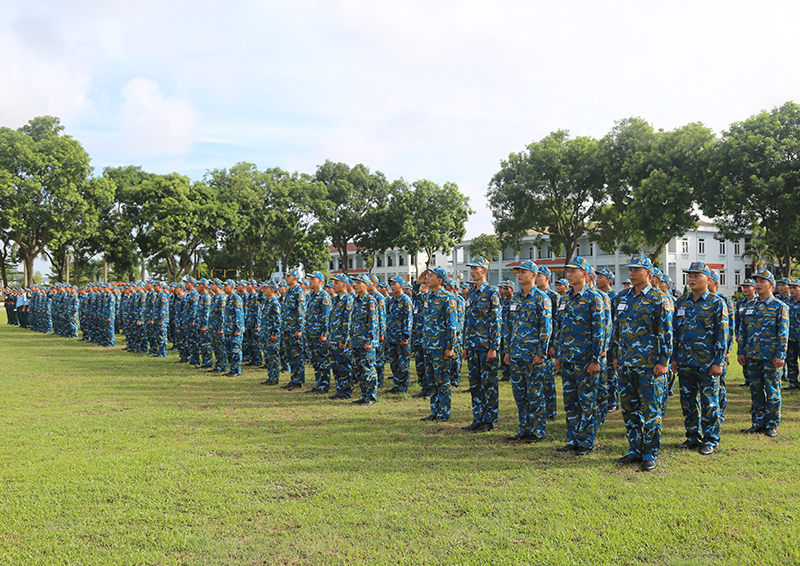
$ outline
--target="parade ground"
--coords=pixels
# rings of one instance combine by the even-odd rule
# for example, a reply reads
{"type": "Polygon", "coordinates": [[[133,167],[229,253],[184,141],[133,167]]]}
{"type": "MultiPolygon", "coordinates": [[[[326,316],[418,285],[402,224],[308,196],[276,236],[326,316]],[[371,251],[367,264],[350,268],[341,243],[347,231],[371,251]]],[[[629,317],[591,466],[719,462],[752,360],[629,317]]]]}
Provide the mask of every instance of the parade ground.
{"type": "Polygon", "coordinates": [[[750,426],[748,389],[741,387],[742,371],[734,361],[728,376],[729,405],[719,450],[708,457],[674,447],[684,439],[678,388],[668,406],[657,470],[648,474],[612,461],[627,451],[621,413],[612,413],[598,434],[598,449],[583,458],[555,451],[566,440],[562,405],[542,444],[508,443],[506,436],[516,432],[517,416],[509,382],[500,384],[500,421],[493,431],[480,435],[459,429],[472,421],[466,375],[452,396],[452,419],[444,424],[418,421],[430,412],[426,401],[407,395],[391,396],[379,389],[377,404],[367,407],[258,384],[267,372],[245,366],[242,377],[222,377],[179,364],[173,350],[165,360],[123,352],[124,342],[111,349],[6,325],[4,313],[0,319],[0,564],[126,565],[437,564],[625,565],[800,564],[800,392],[785,392],[778,438],[740,434],[739,429],[750,426]]]}

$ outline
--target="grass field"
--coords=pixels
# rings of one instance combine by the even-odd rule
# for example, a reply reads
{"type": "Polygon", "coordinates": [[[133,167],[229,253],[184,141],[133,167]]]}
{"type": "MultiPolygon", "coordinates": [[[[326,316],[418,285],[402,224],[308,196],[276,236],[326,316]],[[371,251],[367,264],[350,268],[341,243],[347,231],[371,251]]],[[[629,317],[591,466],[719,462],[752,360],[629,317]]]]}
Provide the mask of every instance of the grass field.
{"type": "Polygon", "coordinates": [[[633,564],[637,565],[800,564],[800,428],[797,417],[800,392],[784,395],[783,422],[775,439],[738,433],[749,421],[749,394],[738,386],[742,373],[735,363],[729,378],[729,410],[718,452],[708,458],[673,447],[684,438],[679,400],[672,399],[665,418],[662,451],[657,470],[648,474],[612,462],[626,451],[621,415],[615,412],[600,431],[596,451],[581,459],[554,451],[565,439],[563,412],[548,427],[548,439],[539,445],[512,445],[503,439],[516,430],[516,413],[509,383],[500,384],[500,425],[489,434],[475,435],[459,430],[471,421],[469,396],[464,385],[453,393],[453,417],[449,423],[421,423],[418,419],[430,412],[423,400],[379,394],[378,404],[364,408],[314,395],[260,386],[264,371],[250,368],[239,378],[219,377],[177,364],[174,351],[164,361],[8,326],[3,315],[0,331],[0,564],[199,564],[277,565],[282,564],[633,564]]]}

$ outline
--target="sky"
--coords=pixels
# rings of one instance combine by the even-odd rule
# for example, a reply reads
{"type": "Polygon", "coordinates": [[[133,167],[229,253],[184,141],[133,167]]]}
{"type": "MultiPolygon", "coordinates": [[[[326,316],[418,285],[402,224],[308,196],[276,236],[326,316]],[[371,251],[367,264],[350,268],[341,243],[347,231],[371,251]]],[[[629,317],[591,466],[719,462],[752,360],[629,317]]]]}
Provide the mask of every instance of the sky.
{"type": "Polygon", "coordinates": [[[311,173],[327,159],[366,166],[393,179],[457,182],[475,211],[467,223],[467,238],[494,231],[485,195],[487,186],[505,158],[560,128],[575,136],[603,137],[618,120],[636,115],[665,130],[700,121],[719,133],[733,123],[791,100],[800,102],[796,24],[800,19],[800,3],[793,1],[586,1],[570,0],[418,1],[388,2],[356,0],[229,1],[0,0],[0,125],[17,128],[38,115],[55,115],[88,152],[97,173],[107,166],[139,165],[154,173],[177,172],[199,181],[208,169],[227,168],[239,162],[311,173]]]}

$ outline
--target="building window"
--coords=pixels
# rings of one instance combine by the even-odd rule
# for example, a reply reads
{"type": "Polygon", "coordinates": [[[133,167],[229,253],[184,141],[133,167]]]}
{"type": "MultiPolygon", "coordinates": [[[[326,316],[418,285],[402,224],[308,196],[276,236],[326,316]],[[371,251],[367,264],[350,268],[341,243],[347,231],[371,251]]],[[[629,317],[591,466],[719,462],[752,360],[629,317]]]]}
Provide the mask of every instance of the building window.
{"type": "Polygon", "coordinates": [[[348,269],[353,269],[353,260],[354,259],[350,258],[348,260],[348,269]]]}
{"type": "Polygon", "coordinates": [[[377,267],[383,267],[383,261],[381,256],[377,257],[376,266],[377,267]]]}
{"type": "Polygon", "coordinates": [[[589,242],[589,251],[588,255],[593,257],[594,253],[594,242],[589,242]]]}
{"type": "Polygon", "coordinates": [[[688,254],[689,252],[689,242],[688,238],[683,238],[681,244],[682,255],[683,254],[688,254]]]}
{"type": "Polygon", "coordinates": [[[431,256],[429,265],[432,267],[435,267],[436,265],[436,255],[434,252],[431,256]]]}
{"type": "Polygon", "coordinates": [[[734,282],[735,286],[737,286],[741,285],[741,272],[737,269],[734,273],[734,282]]]}
{"type": "Polygon", "coordinates": [[[393,267],[393,257],[389,256],[388,258],[387,256],[387,267],[393,267]]]}
{"type": "Polygon", "coordinates": [[[726,254],[726,243],[723,241],[722,240],[719,244],[719,255],[721,256],[725,256],[726,254]]]}
{"type": "Polygon", "coordinates": [[[329,269],[332,270],[334,269],[334,260],[330,260],[329,265],[329,269]]]}
{"type": "Polygon", "coordinates": [[[686,286],[688,282],[687,277],[687,273],[683,271],[682,278],[684,288],[686,286]]]}
{"type": "Polygon", "coordinates": [[[400,266],[404,266],[405,264],[405,257],[402,255],[401,254],[398,258],[398,265],[400,266]]]}
{"type": "Polygon", "coordinates": [[[741,251],[740,242],[741,241],[735,241],[734,244],[734,254],[735,256],[739,256],[741,251]]]}
{"type": "Polygon", "coordinates": [[[538,247],[538,259],[543,259],[543,254],[544,246],[540,246],[542,247],[538,247]]]}
{"type": "Polygon", "coordinates": [[[548,258],[553,258],[553,252],[551,248],[548,248],[547,255],[548,258]]]}
{"type": "Polygon", "coordinates": [[[534,253],[534,248],[532,247],[530,248],[529,249],[529,259],[533,260],[534,258],[535,260],[534,253]]]}
{"type": "Polygon", "coordinates": [[[701,239],[698,239],[698,254],[703,255],[705,254],[705,241],[703,238],[699,238],[701,239]]]}
{"type": "Polygon", "coordinates": [[[720,274],[720,286],[724,287],[727,285],[726,280],[726,271],[721,269],[720,274]]]}
{"type": "Polygon", "coordinates": [[[514,258],[514,253],[513,249],[509,248],[506,248],[503,252],[503,259],[504,261],[513,260],[514,258]]]}

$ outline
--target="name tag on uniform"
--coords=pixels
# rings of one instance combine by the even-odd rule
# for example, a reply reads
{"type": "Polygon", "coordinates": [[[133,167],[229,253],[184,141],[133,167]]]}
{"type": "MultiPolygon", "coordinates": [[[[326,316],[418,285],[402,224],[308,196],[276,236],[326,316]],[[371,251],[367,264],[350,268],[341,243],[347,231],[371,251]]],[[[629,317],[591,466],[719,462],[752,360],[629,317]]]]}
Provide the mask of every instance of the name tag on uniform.
{"type": "Polygon", "coordinates": [[[620,311],[624,310],[627,308],[627,304],[625,303],[621,303],[617,306],[617,310],[620,311]]]}
{"type": "Polygon", "coordinates": [[[465,303],[465,306],[468,307],[470,306],[470,302],[468,299],[465,303]]]}
{"type": "Polygon", "coordinates": [[[559,311],[563,311],[565,309],[566,305],[566,303],[563,303],[559,305],[559,311]]]}
{"type": "Polygon", "coordinates": [[[413,314],[418,314],[418,308],[415,308],[413,312],[415,313],[413,314]]]}
{"type": "Polygon", "coordinates": [[[680,316],[685,316],[685,309],[683,308],[679,308],[677,312],[677,315],[680,316]]]}
{"type": "Polygon", "coordinates": [[[514,304],[510,306],[510,310],[512,311],[516,311],[517,310],[517,306],[518,305],[514,304]]]}
{"type": "Polygon", "coordinates": [[[753,309],[749,309],[744,313],[748,315],[753,314],[753,309]]]}
{"type": "Polygon", "coordinates": [[[430,307],[429,306],[428,302],[426,302],[425,301],[424,306],[426,309],[430,307]]]}

